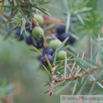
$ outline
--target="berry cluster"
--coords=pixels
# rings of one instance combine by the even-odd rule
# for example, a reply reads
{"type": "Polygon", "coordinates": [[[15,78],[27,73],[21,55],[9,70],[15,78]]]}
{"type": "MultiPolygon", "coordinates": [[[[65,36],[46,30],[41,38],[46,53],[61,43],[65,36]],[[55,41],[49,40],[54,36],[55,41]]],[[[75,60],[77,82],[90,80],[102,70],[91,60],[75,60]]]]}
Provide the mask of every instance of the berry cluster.
{"type": "MultiPolygon", "coordinates": [[[[16,37],[17,37],[19,41],[21,41],[25,39],[27,45],[32,45],[39,49],[40,48],[44,47],[43,46],[43,44],[41,40],[41,39],[44,33],[43,29],[41,27],[37,26],[33,28],[33,26],[32,28],[28,22],[26,22],[26,26],[25,24],[26,30],[31,34],[25,38],[24,37],[24,33],[20,34],[20,30],[17,30],[16,33],[16,37]]],[[[34,15],[35,20],[37,21],[39,25],[42,25],[44,21],[42,16],[40,15],[34,15]]]]}
{"type": "MultiPolygon", "coordinates": [[[[53,60],[53,53],[54,53],[53,49],[52,49],[48,47],[44,49],[42,54],[43,54],[41,58],[41,63],[46,66],[48,66],[48,63],[46,57],[46,55],[48,59],[52,66],[53,60]]],[[[60,50],[57,54],[57,60],[64,60],[66,55],[67,55],[65,51],[64,50],[60,50]]]]}
{"type": "Polygon", "coordinates": [[[16,37],[17,37],[19,41],[25,40],[26,44],[29,45],[35,46],[35,47],[39,49],[43,47],[43,45],[41,39],[38,39],[32,36],[31,32],[30,35],[25,38],[27,39],[24,39],[24,33],[20,34],[20,30],[17,30],[16,33],[16,37]]]}
{"type": "MultiPolygon", "coordinates": [[[[41,58],[41,63],[46,66],[48,66],[47,60],[46,57],[47,56],[47,57],[51,64],[53,63],[53,54],[57,47],[59,47],[61,44],[61,42],[57,40],[51,40],[49,43],[49,47],[48,47],[43,50],[43,54],[41,58]],[[46,54],[46,55],[45,55],[45,54],[46,54]]],[[[64,50],[60,50],[57,54],[57,55],[56,59],[59,60],[64,60],[66,55],[67,55],[65,51],[64,50]]]]}
{"type": "MultiPolygon", "coordinates": [[[[56,36],[59,40],[53,40],[50,41],[48,47],[45,47],[42,53],[41,59],[40,59],[42,64],[45,66],[49,66],[48,65],[47,59],[48,57],[48,59],[52,66],[53,62],[54,55],[53,54],[58,46],[58,49],[62,43],[63,42],[58,41],[61,40],[62,41],[63,41],[68,37],[69,37],[68,41],[71,43],[74,41],[70,42],[70,37],[72,38],[74,38],[66,34],[65,33],[65,26],[58,25],[56,28],[56,32],[57,32],[56,36]],[[46,57],[47,55],[47,58],[46,57]]],[[[43,42],[42,38],[44,34],[44,32],[42,28],[38,26],[34,27],[34,28],[30,26],[31,25],[27,22],[25,26],[27,31],[28,31],[30,35],[26,37],[25,38],[24,33],[20,34],[20,30],[19,29],[16,33],[16,36],[20,38],[18,39],[19,41],[24,40],[25,40],[27,45],[31,45],[36,47],[38,49],[43,47],[43,42]]],[[[66,55],[67,55],[65,51],[63,50],[61,50],[57,52],[56,59],[59,60],[64,60],[66,55]]],[[[44,21],[42,16],[38,15],[34,15],[34,17],[36,21],[40,26],[42,25],[44,21]]]]}
{"type": "Polygon", "coordinates": [[[64,41],[67,37],[69,37],[68,40],[69,43],[72,44],[75,42],[75,38],[70,35],[65,33],[65,26],[59,25],[56,27],[56,35],[55,35],[60,41],[64,41]]]}
{"type": "Polygon", "coordinates": [[[48,66],[48,65],[46,57],[46,55],[52,65],[53,61],[53,56],[52,58],[53,53],[53,49],[52,49],[48,47],[49,48],[45,48],[43,51],[43,54],[41,58],[41,63],[46,66],[48,66]]]}

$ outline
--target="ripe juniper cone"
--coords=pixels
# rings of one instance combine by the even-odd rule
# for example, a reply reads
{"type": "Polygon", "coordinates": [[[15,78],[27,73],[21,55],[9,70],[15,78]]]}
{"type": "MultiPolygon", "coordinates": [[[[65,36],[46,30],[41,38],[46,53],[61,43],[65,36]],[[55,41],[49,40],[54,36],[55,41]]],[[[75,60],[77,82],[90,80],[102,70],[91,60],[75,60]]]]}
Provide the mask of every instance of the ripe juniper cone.
{"type": "Polygon", "coordinates": [[[69,41],[70,44],[73,44],[76,40],[74,37],[70,36],[68,41],[69,41]]]}
{"type": "MultiPolygon", "coordinates": [[[[41,58],[41,62],[44,66],[48,66],[48,64],[45,56],[44,54],[41,58]]],[[[50,54],[46,54],[47,57],[51,64],[53,63],[53,58],[50,54]]]]}
{"type": "MultiPolygon", "coordinates": [[[[70,37],[68,34],[64,33],[62,33],[59,38],[60,38],[61,41],[63,41],[68,37],[70,37]]],[[[69,38],[68,39],[69,41],[69,38]]]]}
{"type": "Polygon", "coordinates": [[[20,32],[22,31],[18,30],[16,32],[16,36],[18,39],[20,41],[24,39],[23,36],[23,32],[21,35],[20,32]]]}
{"type": "Polygon", "coordinates": [[[57,55],[57,59],[60,60],[64,60],[66,55],[68,54],[63,50],[62,50],[58,52],[57,55]]]}
{"type": "Polygon", "coordinates": [[[56,28],[56,32],[60,35],[65,32],[65,26],[61,25],[57,25],[56,28]]]}
{"type": "Polygon", "coordinates": [[[35,37],[34,41],[35,39],[35,42],[33,41],[32,45],[39,49],[43,47],[43,42],[42,44],[41,39],[36,39],[35,37]]]}
{"type": "Polygon", "coordinates": [[[59,34],[55,34],[55,35],[60,41],[60,35],[59,34]]]}
{"type": "Polygon", "coordinates": [[[55,35],[60,41],[64,41],[67,37],[69,37],[68,40],[69,43],[72,44],[75,42],[75,38],[69,35],[70,34],[62,33],[61,35],[57,34],[55,35]]]}
{"type": "Polygon", "coordinates": [[[53,55],[53,49],[52,49],[48,47],[49,48],[45,48],[43,51],[43,54],[48,54],[53,55]]]}
{"type": "Polygon", "coordinates": [[[25,25],[25,27],[27,27],[31,24],[27,21],[25,25]]]}
{"type": "Polygon", "coordinates": [[[32,33],[33,27],[30,26],[30,25],[25,29],[30,33],[32,33]]]}
{"type": "Polygon", "coordinates": [[[55,51],[57,47],[58,45],[58,48],[61,44],[59,40],[51,40],[49,43],[49,47],[53,49],[55,51]]]}
{"type": "Polygon", "coordinates": [[[42,37],[44,34],[44,32],[42,28],[40,27],[35,27],[34,29],[33,27],[32,34],[35,38],[42,38],[42,37]]]}
{"type": "Polygon", "coordinates": [[[29,45],[31,45],[33,43],[32,36],[28,36],[26,39],[26,43],[29,45]]]}
{"type": "Polygon", "coordinates": [[[44,22],[44,20],[42,16],[37,14],[36,15],[35,13],[34,18],[39,24],[40,25],[42,25],[44,22]]]}

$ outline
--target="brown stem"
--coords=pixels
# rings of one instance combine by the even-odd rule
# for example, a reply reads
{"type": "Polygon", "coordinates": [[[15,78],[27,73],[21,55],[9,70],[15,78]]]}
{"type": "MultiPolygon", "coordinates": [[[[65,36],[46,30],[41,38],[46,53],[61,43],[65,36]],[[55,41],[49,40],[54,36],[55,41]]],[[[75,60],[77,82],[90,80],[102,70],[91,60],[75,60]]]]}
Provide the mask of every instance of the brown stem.
{"type": "MultiPolygon", "coordinates": [[[[11,11],[11,15],[12,15],[14,10],[12,8],[11,11]]],[[[14,5],[14,0],[12,0],[12,4],[14,5]]]]}
{"type": "Polygon", "coordinates": [[[53,79],[52,80],[51,84],[51,88],[49,92],[50,96],[53,95],[54,91],[54,88],[53,87],[55,86],[55,82],[56,76],[54,73],[56,69],[56,67],[53,67],[53,70],[51,74],[53,79]]]}
{"type": "Polygon", "coordinates": [[[70,77],[62,78],[57,78],[56,77],[55,82],[61,82],[65,80],[68,81],[75,79],[80,78],[86,75],[95,70],[101,70],[101,68],[97,67],[95,67],[96,69],[89,68],[87,71],[87,72],[82,73],[74,77],[70,77]]]}
{"type": "Polygon", "coordinates": [[[46,46],[43,38],[41,38],[42,44],[43,42],[43,47],[46,48],[46,46]]]}
{"type": "Polygon", "coordinates": [[[76,77],[72,77],[60,78],[56,78],[55,82],[61,82],[65,80],[68,81],[75,79],[80,78],[80,76],[74,76],[76,77]]]}
{"type": "Polygon", "coordinates": [[[55,74],[54,73],[56,69],[56,67],[53,67],[53,71],[51,73],[53,79],[52,80],[51,85],[51,89],[49,91],[43,92],[45,93],[49,93],[50,96],[53,95],[54,91],[55,83],[65,81],[63,80],[67,81],[74,80],[80,78],[81,78],[86,75],[95,70],[101,70],[101,68],[97,67],[94,68],[96,69],[89,68],[87,71],[87,72],[82,73],[73,77],[72,76],[63,78],[57,78],[55,74]]]}
{"type": "Polygon", "coordinates": [[[32,26],[34,27],[39,26],[38,21],[37,23],[35,19],[32,19],[32,26]]]}

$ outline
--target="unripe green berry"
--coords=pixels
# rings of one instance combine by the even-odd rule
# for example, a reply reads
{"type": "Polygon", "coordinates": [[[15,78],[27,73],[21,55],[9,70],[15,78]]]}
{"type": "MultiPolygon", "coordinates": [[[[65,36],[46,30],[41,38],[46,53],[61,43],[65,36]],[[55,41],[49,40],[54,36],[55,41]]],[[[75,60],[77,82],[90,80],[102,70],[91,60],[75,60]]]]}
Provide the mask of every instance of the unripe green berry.
{"type": "Polygon", "coordinates": [[[41,15],[35,14],[34,17],[34,19],[38,22],[40,26],[44,23],[44,20],[42,16],[41,15]]]}
{"type": "Polygon", "coordinates": [[[32,34],[35,38],[42,38],[42,37],[44,34],[44,32],[42,28],[40,27],[35,27],[34,29],[33,27],[32,34]]]}
{"type": "Polygon", "coordinates": [[[58,48],[61,44],[60,41],[56,40],[51,40],[49,43],[49,47],[53,49],[55,51],[57,47],[58,44],[58,48]]]}
{"type": "Polygon", "coordinates": [[[57,55],[57,59],[60,60],[64,60],[67,54],[64,50],[62,50],[58,52],[57,55]]]}

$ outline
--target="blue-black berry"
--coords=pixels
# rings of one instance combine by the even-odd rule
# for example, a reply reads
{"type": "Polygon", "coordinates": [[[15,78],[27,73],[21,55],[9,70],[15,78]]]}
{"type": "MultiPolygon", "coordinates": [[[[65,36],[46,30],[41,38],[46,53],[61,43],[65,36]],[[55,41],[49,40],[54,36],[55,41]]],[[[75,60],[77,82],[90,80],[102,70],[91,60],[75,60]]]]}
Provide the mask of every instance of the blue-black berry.
{"type": "Polygon", "coordinates": [[[49,48],[45,48],[43,51],[43,54],[48,54],[53,55],[53,49],[52,49],[48,47],[49,48]]]}
{"type": "Polygon", "coordinates": [[[76,40],[74,37],[70,36],[68,40],[70,44],[73,44],[76,40]]]}
{"type": "Polygon", "coordinates": [[[54,35],[60,40],[60,35],[58,34],[54,35]]]}
{"type": "MultiPolygon", "coordinates": [[[[59,38],[59,40],[64,41],[67,37],[71,37],[67,34],[66,33],[62,33],[59,38]]],[[[68,38],[68,40],[69,40],[69,39],[68,38]]]]}
{"type": "Polygon", "coordinates": [[[23,36],[23,32],[21,35],[20,32],[22,31],[18,30],[16,32],[16,36],[18,39],[20,41],[24,39],[23,36]]]}
{"type": "Polygon", "coordinates": [[[30,25],[25,29],[30,33],[32,33],[33,27],[30,26],[30,25]]]}
{"type": "Polygon", "coordinates": [[[31,24],[27,21],[25,25],[25,27],[27,27],[31,24]]]}
{"type": "Polygon", "coordinates": [[[33,41],[32,45],[39,49],[43,47],[43,45],[41,39],[35,39],[37,38],[33,39],[36,41],[33,41]]]}
{"type": "Polygon", "coordinates": [[[68,34],[64,33],[63,33],[60,35],[56,34],[55,36],[61,41],[63,42],[67,37],[69,37],[68,40],[69,43],[72,44],[76,41],[75,38],[68,34]]]}
{"type": "Polygon", "coordinates": [[[26,39],[26,43],[29,45],[31,45],[33,43],[32,36],[28,36],[26,39]]]}
{"type": "Polygon", "coordinates": [[[65,32],[65,26],[61,25],[57,25],[56,27],[56,31],[59,35],[65,32]]]}
{"type": "MultiPolygon", "coordinates": [[[[45,56],[44,54],[41,58],[41,62],[44,66],[48,66],[48,64],[45,56]]],[[[47,54],[46,55],[51,64],[53,63],[53,57],[51,55],[47,54]]]]}

